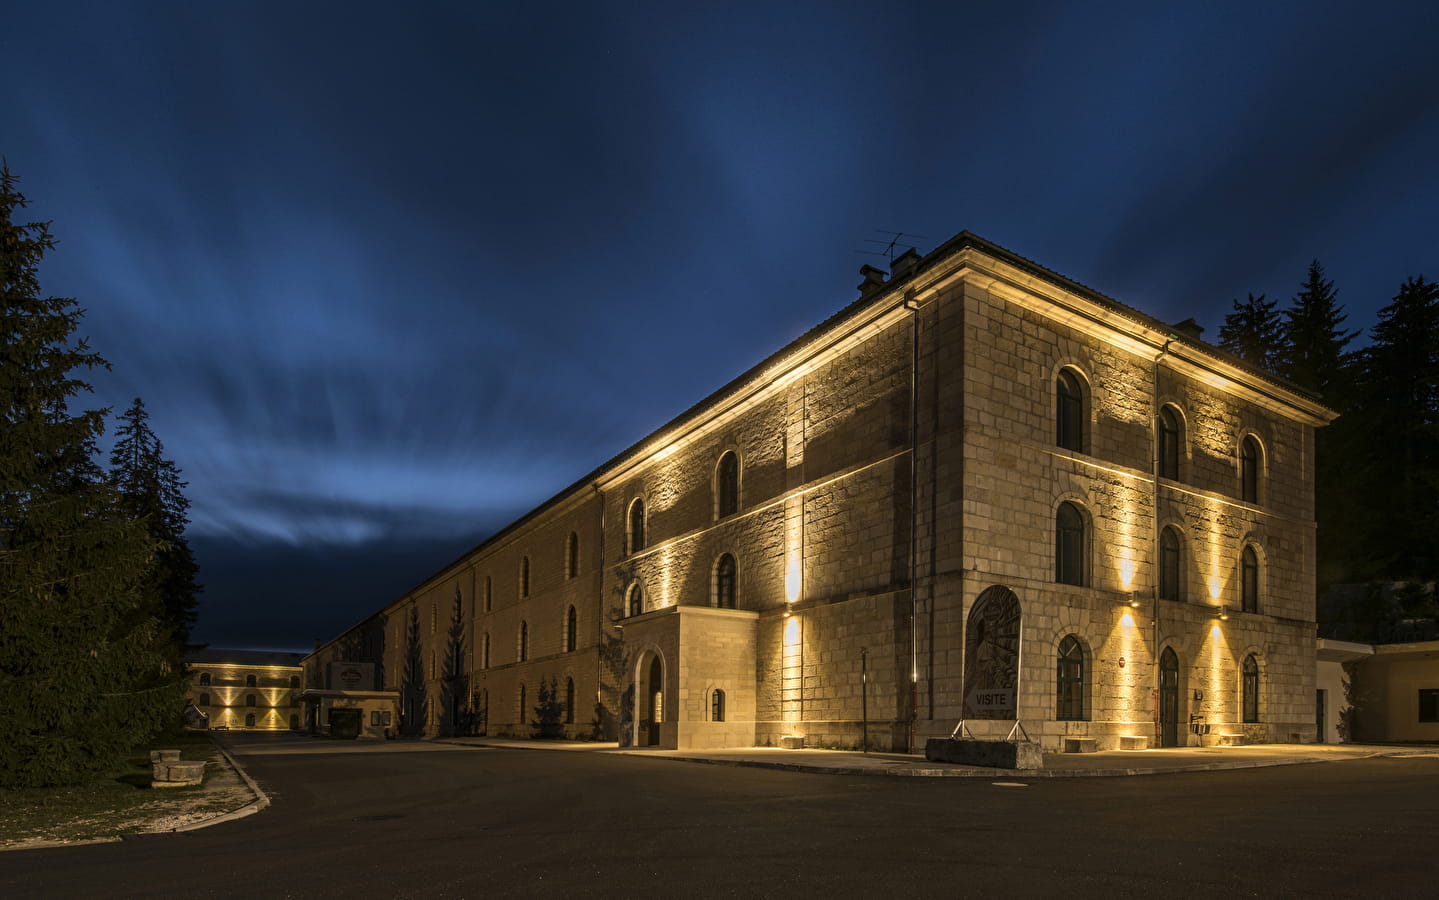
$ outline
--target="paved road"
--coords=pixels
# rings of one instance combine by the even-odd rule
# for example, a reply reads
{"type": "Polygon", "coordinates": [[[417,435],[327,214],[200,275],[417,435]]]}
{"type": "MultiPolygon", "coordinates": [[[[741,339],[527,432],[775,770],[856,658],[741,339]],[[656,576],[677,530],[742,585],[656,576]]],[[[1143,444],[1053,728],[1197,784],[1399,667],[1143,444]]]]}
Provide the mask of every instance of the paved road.
{"type": "Polygon", "coordinates": [[[1288,896],[1405,897],[1433,896],[1439,811],[1439,758],[1382,759],[1252,770],[1127,778],[1038,780],[1020,787],[979,780],[834,776],[656,761],[618,755],[381,745],[334,754],[311,742],[306,752],[241,755],[249,771],[272,794],[273,806],[258,815],[186,834],[154,836],[110,844],[0,854],[0,897],[492,897],[554,895],[624,897],[759,896],[801,897],[1016,896],[1288,896]]]}

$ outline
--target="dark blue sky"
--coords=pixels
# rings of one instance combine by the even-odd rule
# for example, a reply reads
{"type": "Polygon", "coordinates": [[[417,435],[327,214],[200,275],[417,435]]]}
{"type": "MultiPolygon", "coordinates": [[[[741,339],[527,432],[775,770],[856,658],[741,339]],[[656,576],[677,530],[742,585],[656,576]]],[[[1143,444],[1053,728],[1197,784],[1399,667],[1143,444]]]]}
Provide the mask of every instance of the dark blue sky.
{"type": "Polygon", "coordinates": [[[1407,275],[1439,276],[1439,6],[1374,3],[713,4],[570,3],[524,9],[480,3],[12,3],[0,34],[0,150],[61,242],[41,271],[46,292],[76,298],[88,311],[82,330],[115,367],[95,380],[97,403],[122,408],[138,394],[190,484],[192,535],[208,588],[197,636],[218,646],[298,648],[338,632],[849,302],[877,229],[909,231],[922,252],[965,228],[1169,322],[1195,316],[1213,340],[1233,298],[1261,292],[1287,301],[1316,256],[1335,281],[1354,328],[1368,327],[1407,275]]]}

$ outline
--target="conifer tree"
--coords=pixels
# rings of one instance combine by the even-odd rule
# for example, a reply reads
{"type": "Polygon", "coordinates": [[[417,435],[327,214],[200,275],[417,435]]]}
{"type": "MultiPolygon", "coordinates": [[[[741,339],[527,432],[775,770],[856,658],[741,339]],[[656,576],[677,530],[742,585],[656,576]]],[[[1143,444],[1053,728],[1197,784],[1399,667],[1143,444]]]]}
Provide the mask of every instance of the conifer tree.
{"type": "Polygon", "coordinates": [[[1321,394],[1332,407],[1345,402],[1340,396],[1345,386],[1345,349],[1358,332],[1347,332],[1341,327],[1347,318],[1338,302],[1333,282],[1326,279],[1318,259],[1310,263],[1304,283],[1283,314],[1282,333],[1282,348],[1277,361],[1279,374],[1303,388],[1321,394]]]}
{"type": "Polygon", "coordinates": [[[1355,509],[1367,513],[1362,520],[1369,577],[1429,580],[1439,574],[1439,442],[1439,285],[1419,277],[1406,280],[1390,304],[1382,310],[1372,331],[1373,343],[1362,353],[1359,380],[1351,410],[1354,430],[1363,436],[1364,453],[1353,454],[1355,495],[1363,500],[1355,509]]]}
{"type": "Polygon", "coordinates": [[[1219,330],[1219,347],[1265,370],[1273,370],[1279,353],[1282,331],[1279,314],[1275,311],[1276,301],[1267,301],[1262,294],[1256,298],[1251,292],[1245,302],[1233,301],[1234,310],[1226,316],[1219,330]]]}
{"type": "Polygon", "coordinates": [[[144,522],[150,535],[161,547],[156,553],[150,588],[161,601],[177,664],[189,641],[190,630],[196,618],[197,595],[201,589],[196,580],[198,568],[185,536],[189,503],[183,492],[185,484],[175,463],[165,457],[163,445],[150,427],[148,414],[141,399],[137,397],[130,408],[119,417],[121,422],[110,458],[112,480],[120,492],[124,508],[131,517],[144,522]]]}
{"type": "Polygon", "coordinates": [[[75,372],[107,365],[82,339],[71,341],[82,314],[71,299],[40,296],[38,264],[53,244],[47,224],[14,222],[26,203],[8,166],[0,162],[0,785],[12,787],[74,783],[111,765],[120,754],[178,716],[184,689],[164,650],[160,610],[144,588],[155,547],[142,526],[123,513],[118,496],[95,461],[96,440],[104,428],[105,410],[70,411],[71,400],[90,387],[75,372]]]}

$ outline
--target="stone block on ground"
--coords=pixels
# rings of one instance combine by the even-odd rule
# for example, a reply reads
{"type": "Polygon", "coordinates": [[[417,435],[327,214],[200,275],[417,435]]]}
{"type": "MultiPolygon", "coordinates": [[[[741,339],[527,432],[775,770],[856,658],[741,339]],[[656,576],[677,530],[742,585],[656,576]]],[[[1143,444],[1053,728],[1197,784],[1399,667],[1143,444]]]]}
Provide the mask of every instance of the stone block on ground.
{"type": "Polygon", "coordinates": [[[804,749],[804,738],[801,736],[784,736],[779,739],[779,744],[782,749],[804,749]]]}
{"type": "Polygon", "coordinates": [[[1097,752],[1098,748],[1098,740],[1091,738],[1065,738],[1063,743],[1064,753],[1090,753],[1097,752]]]}
{"type": "Polygon", "coordinates": [[[1031,742],[964,740],[937,738],[927,741],[925,755],[928,760],[984,767],[1018,769],[1035,769],[1043,767],[1043,754],[1039,744],[1031,742]]]}
{"type": "Polygon", "coordinates": [[[203,779],[205,760],[196,761],[157,761],[152,764],[153,774],[152,787],[175,787],[199,784],[203,779]]]}
{"type": "Polygon", "coordinates": [[[1149,737],[1140,735],[1124,735],[1119,738],[1120,749],[1125,750],[1143,750],[1149,748],[1149,737]]]}

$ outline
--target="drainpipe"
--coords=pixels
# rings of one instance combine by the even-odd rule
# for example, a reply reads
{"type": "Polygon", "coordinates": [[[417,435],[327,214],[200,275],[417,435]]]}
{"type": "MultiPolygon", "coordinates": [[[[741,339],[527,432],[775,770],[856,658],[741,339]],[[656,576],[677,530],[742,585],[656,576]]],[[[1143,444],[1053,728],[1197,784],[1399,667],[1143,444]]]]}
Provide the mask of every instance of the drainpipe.
{"type": "Polygon", "coordinates": [[[1153,652],[1152,665],[1154,676],[1154,723],[1156,746],[1162,745],[1163,731],[1161,716],[1160,619],[1160,586],[1159,579],[1160,557],[1160,512],[1159,508],[1160,428],[1159,377],[1161,360],[1167,355],[1169,345],[1178,337],[1170,333],[1153,361],[1152,408],[1152,498],[1153,506],[1151,544],[1152,559],[1151,566],[1153,586],[1153,652]]]}
{"type": "MultiPolygon", "coordinates": [[[[602,687],[606,662],[603,656],[605,646],[607,609],[605,604],[604,589],[606,573],[605,542],[605,499],[603,491],[599,487],[597,482],[592,485],[597,500],[599,515],[598,544],[598,571],[600,596],[597,611],[597,646],[600,652],[597,668],[596,695],[596,707],[603,707],[602,687]]],[[[616,728],[618,728],[619,710],[616,709],[616,728]]]]}
{"type": "Polygon", "coordinates": [[[917,576],[918,562],[917,539],[918,491],[918,398],[919,306],[912,291],[905,294],[904,306],[912,312],[911,321],[912,326],[910,388],[911,426],[910,438],[911,482],[911,506],[909,548],[909,578],[911,598],[910,625],[910,645],[911,665],[908,752],[912,754],[916,749],[917,707],[917,663],[918,591],[917,576]]]}

